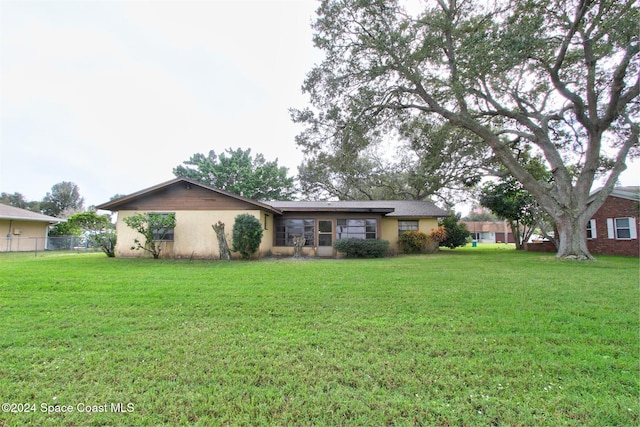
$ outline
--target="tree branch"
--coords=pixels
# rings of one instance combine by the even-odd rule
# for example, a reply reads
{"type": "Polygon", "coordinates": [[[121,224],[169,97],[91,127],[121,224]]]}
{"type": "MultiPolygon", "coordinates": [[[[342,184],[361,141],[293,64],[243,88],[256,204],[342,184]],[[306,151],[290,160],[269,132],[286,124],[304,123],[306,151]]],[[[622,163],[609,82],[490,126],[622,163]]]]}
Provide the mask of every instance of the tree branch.
{"type": "Polygon", "coordinates": [[[638,73],[635,83],[627,92],[623,94],[624,84],[624,79],[626,75],[626,71],[634,56],[640,52],[640,44],[636,43],[630,46],[614,73],[607,111],[600,121],[599,126],[602,129],[606,129],[629,102],[640,94],[640,73],[638,73]]]}
{"type": "Polygon", "coordinates": [[[580,0],[575,16],[571,26],[567,32],[560,47],[560,49],[553,66],[549,68],[546,64],[542,63],[543,67],[547,69],[555,88],[567,99],[574,105],[575,114],[581,124],[591,131],[593,130],[593,125],[585,114],[585,105],[580,96],[570,90],[564,82],[560,80],[559,72],[563,65],[570,45],[573,38],[579,30],[580,24],[586,13],[590,4],[589,0],[580,0]]]}

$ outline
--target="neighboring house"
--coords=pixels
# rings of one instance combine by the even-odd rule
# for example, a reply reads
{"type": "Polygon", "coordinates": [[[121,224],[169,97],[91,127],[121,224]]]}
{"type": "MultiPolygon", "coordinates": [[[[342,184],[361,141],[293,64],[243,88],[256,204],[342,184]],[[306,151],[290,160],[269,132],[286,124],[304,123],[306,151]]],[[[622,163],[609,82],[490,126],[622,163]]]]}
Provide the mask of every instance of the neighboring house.
{"type": "Polygon", "coordinates": [[[473,239],[481,243],[516,243],[509,225],[506,221],[501,222],[499,221],[494,222],[492,221],[464,221],[465,224],[473,239]]]}
{"type": "MultiPolygon", "coordinates": [[[[640,206],[640,187],[635,186],[631,187],[619,187],[615,188],[589,222],[586,230],[588,251],[593,254],[604,254],[615,255],[640,256],[640,246],[638,237],[640,206]]],[[[546,241],[541,243],[528,243],[525,247],[526,251],[545,252],[556,252],[556,247],[550,242],[546,241]]],[[[596,190],[590,197],[591,201],[600,190],[596,190]]]]}
{"type": "Polygon", "coordinates": [[[438,227],[438,218],[448,216],[448,212],[429,202],[419,201],[356,201],[300,202],[285,201],[259,202],[217,189],[187,178],[177,178],[167,182],[97,206],[98,209],[119,212],[116,227],[118,235],[116,251],[118,256],[140,256],[139,252],[130,249],[135,238],[140,238],[137,232],[128,227],[122,220],[126,217],[143,212],[166,213],[176,213],[176,228],[168,236],[162,257],[219,258],[218,244],[212,226],[222,220],[230,245],[232,228],[237,215],[248,213],[258,218],[263,226],[263,237],[257,255],[291,256],[294,252],[293,238],[300,235],[305,238],[304,256],[336,256],[332,245],[338,238],[355,237],[366,239],[379,238],[389,241],[393,250],[398,251],[398,235],[407,230],[420,230],[428,233],[438,227]]]}
{"type": "Polygon", "coordinates": [[[61,219],[22,209],[11,206],[0,204],[0,252],[37,251],[46,249],[49,225],[58,223],[62,221],[61,219]]]}
{"type": "MultiPolygon", "coordinates": [[[[640,256],[640,245],[638,237],[640,206],[640,187],[616,187],[589,222],[586,232],[588,249],[593,254],[612,254],[634,256],[640,256]]],[[[595,197],[599,190],[591,194],[591,200],[595,197]]]]}

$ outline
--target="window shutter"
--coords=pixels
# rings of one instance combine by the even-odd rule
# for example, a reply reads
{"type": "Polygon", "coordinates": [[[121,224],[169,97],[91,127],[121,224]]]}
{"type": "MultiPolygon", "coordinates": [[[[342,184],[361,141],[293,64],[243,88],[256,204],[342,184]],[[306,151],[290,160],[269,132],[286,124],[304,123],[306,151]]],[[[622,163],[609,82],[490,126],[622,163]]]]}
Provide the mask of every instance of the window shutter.
{"type": "Polygon", "coordinates": [[[611,239],[615,239],[614,220],[613,218],[607,218],[607,222],[608,238],[611,239]]]}
{"type": "Polygon", "coordinates": [[[637,239],[636,219],[634,218],[628,218],[629,220],[630,234],[630,238],[633,239],[637,239]]]}
{"type": "Polygon", "coordinates": [[[596,221],[595,219],[591,219],[590,222],[591,239],[595,239],[597,238],[596,225],[596,221]]]}

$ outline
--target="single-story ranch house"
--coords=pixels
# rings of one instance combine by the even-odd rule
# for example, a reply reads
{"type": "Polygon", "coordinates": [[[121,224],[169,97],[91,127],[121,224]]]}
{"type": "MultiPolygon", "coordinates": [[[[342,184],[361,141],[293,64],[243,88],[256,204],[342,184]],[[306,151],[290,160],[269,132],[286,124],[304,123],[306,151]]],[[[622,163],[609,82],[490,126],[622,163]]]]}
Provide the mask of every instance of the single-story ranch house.
{"type": "Polygon", "coordinates": [[[43,251],[47,246],[47,242],[49,226],[64,221],[60,219],[8,205],[0,204],[0,245],[0,252],[37,251],[43,251]]]}
{"type": "Polygon", "coordinates": [[[257,255],[292,256],[294,252],[293,237],[302,236],[307,240],[301,254],[307,256],[331,257],[337,255],[332,246],[337,239],[352,237],[367,239],[379,238],[389,241],[392,250],[398,251],[398,236],[406,230],[419,230],[428,233],[438,227],[438,218],[449,216],[448,212],[427,201],[278,201],[260,202],[229,193],[190,179],[181,177],[102,204],[96,208],[118,213],[116,228],[118,236],[116,249],[117,257],[140,256],[139,252],[130,249],[135,238],[142,238],[122,220],[137,213],[174,213],[176,218],[175,230],[166,234],[166,243],[161,256],[176,258],[219,258],[219,251],[216,236],[212,226],[220,221],[224,223],[227,239],[231,245],[231,233],[235,218],[240,214],[252,214],[263,224],[263,237],[257,255]]]}

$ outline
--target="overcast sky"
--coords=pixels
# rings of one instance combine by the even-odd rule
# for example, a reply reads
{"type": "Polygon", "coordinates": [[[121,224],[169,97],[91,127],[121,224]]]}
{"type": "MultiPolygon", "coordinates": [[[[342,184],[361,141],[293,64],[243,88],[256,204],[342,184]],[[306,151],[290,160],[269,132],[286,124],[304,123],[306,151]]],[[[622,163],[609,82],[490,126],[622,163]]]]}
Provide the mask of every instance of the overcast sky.
{"type": "MultiPolygon", "coordinates": [[[[291,123],[288,108],[306,106],[307,100],[300,89],[306,74],[322,57],[313,47],[311,25],[317,3],[311,0],[199,1],[120,1],[0,0],[0,192],[21,192],[29,200],[41,200],[54,184],[65,180],[77,183],[87,206],[108,201],[113,195],[131,193],[173,178],[172,169],[195,153],[220,152],[227,148],[249,148],[288,168],[292,176],[303,158],[293,140],[301,128],[291,123]]],[[[640,185],[639,167],[623,175],[622,185],[640,185]]]]}
{"type": "Polygon", "coordinates": [[[0,0],[1,34],[0,90],[1,104],[0,192],[21,192],[30,200],[40,200],[55,183],[68,180],[77,184],[88,205],[103,203],[116,193],[127,194],[173,178],[172,169],[195,153],[243,147],[287,167],[292,176],[303,157],[294,144],[294,136],[302,129],[291,122],[287,109],[307,105],[300,89],[306,74],[321,57],[313,47],[311,25],[317,3],[305,0],[275,1],[116,1],[0,0]]]}

